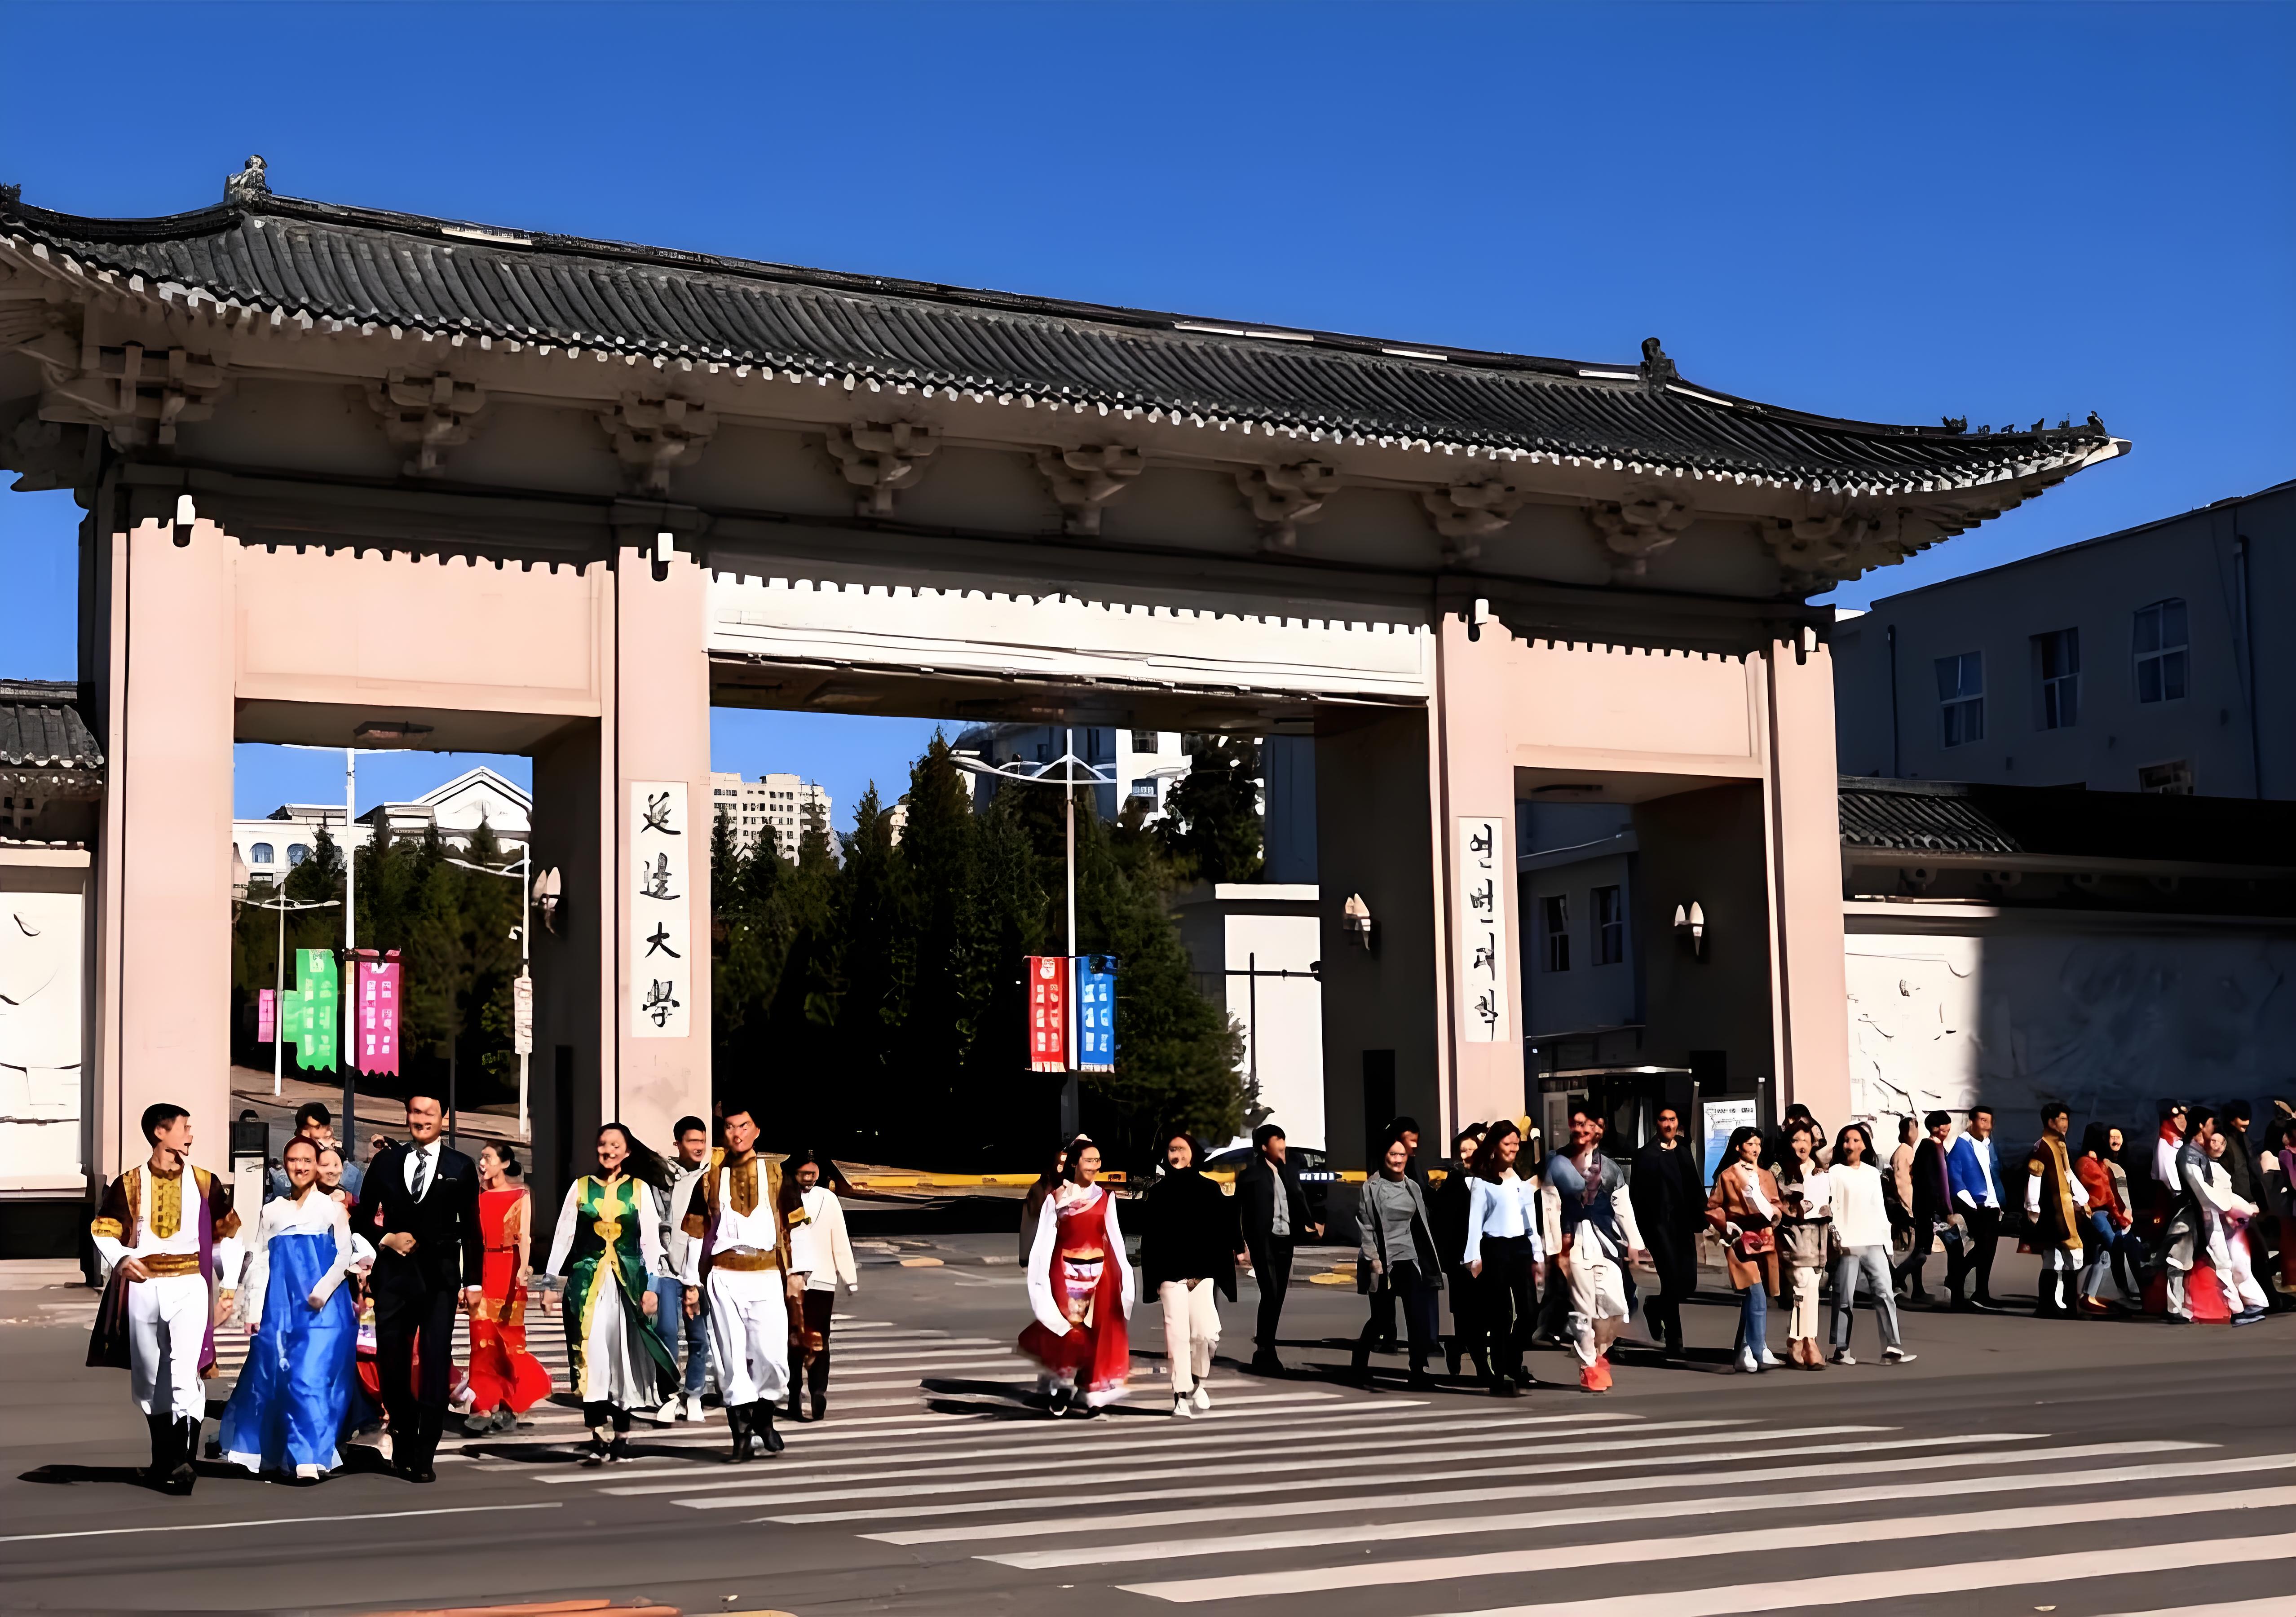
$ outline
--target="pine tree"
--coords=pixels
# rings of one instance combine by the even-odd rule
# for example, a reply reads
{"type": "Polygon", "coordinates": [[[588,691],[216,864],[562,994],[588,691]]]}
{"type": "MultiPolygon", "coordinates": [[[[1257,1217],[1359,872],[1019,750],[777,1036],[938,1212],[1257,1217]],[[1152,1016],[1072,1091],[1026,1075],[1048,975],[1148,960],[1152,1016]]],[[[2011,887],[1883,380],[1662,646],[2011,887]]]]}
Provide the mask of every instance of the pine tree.
{"type": "Polygon", "coordinates": [[[1255,743],[1219,737],[1199,748],[1191,770],[1167,792],[1166,817],[1160,825],[1157,838],[1178,880],[1242,883],[1259,879],[1264,864],[1262,828],[1259,802],[1259,750],[1255,743]]]}

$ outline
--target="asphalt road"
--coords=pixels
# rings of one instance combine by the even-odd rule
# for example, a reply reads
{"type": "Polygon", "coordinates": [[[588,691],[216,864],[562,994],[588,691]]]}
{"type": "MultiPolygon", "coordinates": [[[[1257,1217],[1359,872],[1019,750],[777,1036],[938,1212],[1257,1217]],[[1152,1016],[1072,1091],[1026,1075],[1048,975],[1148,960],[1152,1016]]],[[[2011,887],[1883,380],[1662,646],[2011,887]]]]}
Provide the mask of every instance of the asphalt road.
{"type": "MultiPolygon", "coordinates": [[[[1311,1373],[1341,1358],[1362,1312],[1350,1286],[1295,1284],[1285,1332],[1293,1379],[1246,1377],[1223,1355],[1209,1417],[1170,1419],[1153,1304],[1135,1317],[1136,1408],[1089,1423],[1052,1423],[1011,1400],[1029,1377],[1008,1350],[1025,1313],[1009,1237],[952,1237],[873,1252],[838,1332],[831,1421],[793,1430],[784,1456],[737,1469],[723,1464],[722,1427],[645,1432],[636,1464],[592,1472],[570,1465],[574,1413],[546,1408],[531,1429],[448,1449],[433,1487],[354,1473],[302,1490],[243,1479],[212,1463],[190,1499],[160,1498],[132,1482],[144,1438],[120,1373],[82,1368],[89,1294],[64,1289],[0,1291],[0,1610],[59,1613],[364,1613],[598,1595],[703,1612],[1137,1614],[1204,1605],[1221,1617],[1520,1613],[1552,1617],[1631,1617],[1852,1607],[1861,1614],[2296,1614],[2295,1317],[2243,1330],[1909,1313],[1914,1364],[1737,1376],[1725,1367],[1734,1315],[1721,1301],[1690,1310],[1693,1366],[1670,1368],[1627,1350],[1609,1396],[1578,1393],[1565,1355],[1533,1355],[1543,1388],[1511,1402],[1464,1390],[1408,1395],[1364,1392],[1311,1373]],[[939,1254],[945,1266],[898,1268],[898,1257],[939,1254]]],[[[1237,1357],[1248,1350],[1250,1289],[1226,1318],[1237,1357]]],[[[1303,1253],[1301,1279],[1345,1254],[1303,1253]]]]}

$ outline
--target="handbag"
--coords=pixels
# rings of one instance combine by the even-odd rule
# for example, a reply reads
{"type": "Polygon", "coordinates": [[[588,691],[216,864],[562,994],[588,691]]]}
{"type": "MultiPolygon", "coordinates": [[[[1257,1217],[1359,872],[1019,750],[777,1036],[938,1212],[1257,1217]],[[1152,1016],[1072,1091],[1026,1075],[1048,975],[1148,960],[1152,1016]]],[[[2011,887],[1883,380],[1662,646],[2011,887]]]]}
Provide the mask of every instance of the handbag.
{"type": "Polygon", "coordinates": [[[1750,1260],[1774,1252],[1775,1249],[1775,1231],[1766,1227],[1759,1229],[1742,1228],[1742,1232],[1734,1245],[1736,1253],[1742,1260],[1750,1260]]]}

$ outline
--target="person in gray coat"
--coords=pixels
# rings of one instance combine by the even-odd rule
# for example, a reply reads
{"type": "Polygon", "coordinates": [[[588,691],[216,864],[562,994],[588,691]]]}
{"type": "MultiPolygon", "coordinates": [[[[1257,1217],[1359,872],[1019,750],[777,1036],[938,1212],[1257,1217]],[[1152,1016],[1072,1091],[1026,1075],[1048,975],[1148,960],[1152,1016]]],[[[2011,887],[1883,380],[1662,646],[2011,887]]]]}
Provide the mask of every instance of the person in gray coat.
{"type": "Polygon", "coordinates": [[[1357,1290],[1372,1299],[1369,1316],[1354,1348],[1353,1374],[1367,1387],[1373,1386],[1368,1361],[1380,1329],[1382,1297],[1401,1302],[1408,1343],[1411,1390],[1428,1390],[1435,1385],[1425,1367],[1439,1347],[1438,1299],[1443,1285],[1442,1270],[1420,1186],[1408,1173],[1411,1153],[1400,1137],[1391,1140],[1379,1169],[1366,1178],[1357,1206],[1359,1244],[1357,1290]]]}

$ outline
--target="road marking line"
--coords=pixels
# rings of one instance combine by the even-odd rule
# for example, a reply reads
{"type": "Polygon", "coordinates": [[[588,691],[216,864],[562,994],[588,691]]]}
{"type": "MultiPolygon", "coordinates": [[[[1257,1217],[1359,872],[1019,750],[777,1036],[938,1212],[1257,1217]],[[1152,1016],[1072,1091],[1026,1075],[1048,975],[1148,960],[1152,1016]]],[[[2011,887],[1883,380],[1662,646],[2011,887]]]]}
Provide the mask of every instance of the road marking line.
{"type": "MultiPolygon", "coordinates": [[[[1033,1478],[1017,1477],[887,1487],[815,1489],[808,1491],[783,1490],[773,1496],[748,1496],[728,1500],[681,1499],[675,1502],[694,1509],[718,1509],[749,1506],[898,1497],[908,1498],[1028,1488],[1079,1487],[1136,1480],[1136,1469],[1066,1473],[1052,1468],[1033,1478]]],[[[1285,1449],[1283,1469],[1287,1473],[1348,1469],[1364,1465],[1361,1444],[1350,1445],[1353,1452],[1327,1458],[1294,1459],[1292,1450],[1285,1449]]],[[[1543,1441],[1483,1449],[1484,1453],[1544,1457],[1612,1447],[1609,1444],[1551,1445],[1543,1441]]],[[[1197,1479],[1266,1473],[1265,1463],[1252,1461],[1215,1465],[1198,1465],[1191,1474],[1197,1479]]],[[[1637,1446],[1645,1449],[1716,1441],[1711,1432],[1673,1438],[1658,1438],[1637,1446]]],[[[1879,1426],[1838,1426],[1809,1429],[1813,1435],[1888,1431],[1879,1426]]],[[[1430,1457],[1433,1464],[1456,1461],[1456,1456],[1430,1457]]]]}
{"type": "MultiPolygon", "coordinates": [[[[1383,1495],[1381,1506],[1396,1511],[1510,1500],[1715,1486],[1743,1487],[1750,1484],[1839,1476],[1839,1464],[1825,1464],[1689,1473],[1383,1495]]],[[[1233,1505],[1050,1519],[1038,1515],[1017,1522],[898,1531],[859,1535],[873,1541],[902,1546],[970,1542],[1235,1521],[1233,1505]]],[[[2147,1441],[2023,1450],[2016,1456],[2016,1464],[2210,1449],[2216,1445],[2171,1441],[2147,1441]]],[[[1360,1497],[1275,1502],[1254,1498],[1251,1514],[1258,1518],[1350,1514],[1365,1508],[1360,1497]]],[[[1935,1470],[1996,1463],[1997,1456],[1988,1453],[1899,1455],[1890,1462],[1893,1472],[1935,1470]]],[[[1719,1455],[1668,1457],[1677,1461],[1692,1463],[1735,1457],[1719,1455]]],[[[1911,1447],[1894,1443],[1845,1446],[1862,1449],[1911,1447]]],[[[1958,1442],[1959,1439],[1916,1440],[1930,1444],[1958,1442]]]]}
{"type": "MultiPolygon", "coordinates": [[[[1023,1472],[1045,1464],[1048,1453],[1044,1446],[967,1449],[957,1463],[928,1465],[898,1471],[882,1468],[885,1459],[931,1459],[931,1455],[873,1453],[868,1461],[857,1460],[849,1453],[798,1462],[783,1460],[775,1469],[778,1477],[808,1466],[830,1468],[832,1473],[801,1477],[806,1485],[887,1480],[914,1476],[955,1477],[975,1473],[1023,1472]]],[[[1233,1452],[1232,1441],[1207,1432],[1199,1442],[1175,1437],[1145,1436],[1139,1441],[1095,1447],[1091,1457],[1117,1457],[1134,1468],[1191,1464],[1210,1451],[1224,1457],[1233,1452]]],[[[1308,1434],[1344,1441],[1301,1445],[1288,1441],[1283,1452],[1291,1456],[1360,1451],[1366,1430],[1360,1424],[1351,1430],[1335,1428],[1308,1434]]],[[[603,1493],[634,1496],[690,1491],[698,1487],[733,1486],[748,1483],[746,1476],[699,1484],[684,1472],[666,1473],[684,1480],[657,1485],[607,1487],[603,1493]]],[[[1488,1419],[1464,1418],[1421,1425],[1380,1424],[1373,1429],[1381,1437],[1408,1437],[1433,1430],[1490,1430],[1488,1419]]],[[[663,1473],[641,1473],[609,1479],[618,1484],[645,1481],[663,1473]]],[[[1678,1423],[1691,1426],[1739,1425],[1749,1421],[1678,1423]]],[[[1298,1427],[1283,1427],[1287,1440],[1298,1434],[1298,1427]]],[[[1636,1432],[1672,1427],[1636,1426],[1636,1432]]]]}
{"type": "MultiPolygon", "coordinates": [[[[770,1515],[752,1519],[756,1523],[796,1524],[897,1518],[908,1519],[1009,1510],[1041,1511],[1043,1500],[1008,1498],[770,1515]]],[[[1897,1438],[1862,1443],[1820,1443],[1764,1449],[1765,1458],[1806,1455],[1837,1456],[1971,1443],[2046,1441],[2046,1433],[1989,1433],[1981,1435],[1917,1439],[1897,1438]]],[[[1421,1482],[1458,1481],[1481,1477],[1521,1477],[1523,1468],[1520,1463],[1460,1470],[1456,1455],[1382,1456],[1390,1471],[1437,1468],[1438,1476],[1407,1479],[1421,1482]]],[[[1278,1475],[1251,1484],[1254,1508],[1260,1507],[1260,1496],[1275,1492],[1393,1486],[1398,1479],[1390,1473],[1374,1484],[1341,1478],[1287,1479],[1278,1475]]],[[[1218,1496],[1230,1499],[1235,1491],[1233,1483],[1099,1493],[1095,1503],[1111,1504],[1218,1496]]],[[[1652,1459],[1639,1455],[1628,1458],[1569,1463],[1543,1468],[1560,1473],[1622,1470],[1648,1466],[1652,1459]]],[[[1660,1463],[1688,1465],[1743,1460],[1744,1454],[1724,1451],[1656,1457],[1660,1463]]],[[[1998,1457],[1981,1455],[1957,1457],[1958,1464],[1978,1464],[1998,1457]]],[[[672,1501],[691,1507],[707,1507],[694,1501],[672,1501]]],[[[1666,1479],[1653,1479],[1647,1486],[1666,1486],[1666,1479]]],[[[1222,1511],[1224,1519],[1235,1514],[1232,1505],[1222,1511]]],[[[760,1496],[759,1504],[775,1503],[771,1496],[760,1496]]],[[[1494,1497],[1517,1497],[1511,1489],[1494,1497]]]]}
{"type": "MultiPolygon", "coordinates": [[[[986,1561],[1026,1571],[1370,1543],[1458,1535],[1521,1532],[1616,1522],[1616,1506],[1422,1521],[1385,1520],[1356,1525],[976,1556],[986,1561]]],[[[2058,1472],[1954,1479],[1914,1485],[1902,1484],[1671,1500],[1662,1507],[1670,1519],[1752,1510],[1835,1507],[1883,1500],[1945,1498],[2026,1490],[2048,1490],[2296,1468],[2296,1454],[2112,1467],[2086,1472],[2058,1472]]]]}
{"type": "MultiPolygon", "coordinates": [[[[1642,1562],[1702,1559],[1714,1556],[1789,1553],[1820,1546],[2033,1531],[2046,1528],[2296,1506],[2296,1486],[2204,1494],[2173,1495],[2004,1510],[1813,1523],[1667,1538],[1591,1543],[1350,1565],[1120,1585],[1124,1591],[1175,1603],[1326,1592],[1347,1588],[1628,1565],[1642,1562]]],[[[1894,1580],[1887,1588],[1890,1598],[1902,1598],[1907,1590],[1894,1580]]],[[[1662,1601],[1672,1617],[1679,1613],[1670,1595],[1662,1601]]]]}
{"type": "Polygon", "coordinates": [[[407,1517],[563,1507],[561,1501],[533,1504],[493,1505],[412,1510],[400,1510],[328,1516],[262,1519],[188,1524],[168,1524],[0,1536],[0,1544],[78,1539],[91,1537],[190,1531],[282,1525],[299,1526],[407,1517]]]}
{"type": "MultiPolygon", "coordinates": [[[[2296,1558],[2296,1532],[2275,1535],[2054,1554],[2009,1560],[1890,1569],[1884,1596],[1891,1599],[2199,1568],[2296,1558]]],[[[1655,1607],[1672,1617],[1736,1617],[1740,1614],[1784,1610],[1813,1610],[1874,1599],[1878,1573],[1861,1572],[1807,1580],[1507,1606],[1450,1613],[1446,1617],[1645,1617],[1655,1607]]],[[[2247,1604],[2273,1617],[2287,1610],[2286,1597],[2247,1604]]],[[[2185,1608],[2202,1613],[2214,1608],[2185,1608]]]]}
{"type": "Polygon", "coordinates": [[[2111,1617],[2287,1617],[2289,1607],[2288,1596],[2282,1596],[2255,1599],[2157,1609],[2142,1613],[2113,1613],[2111,1617]]]}

